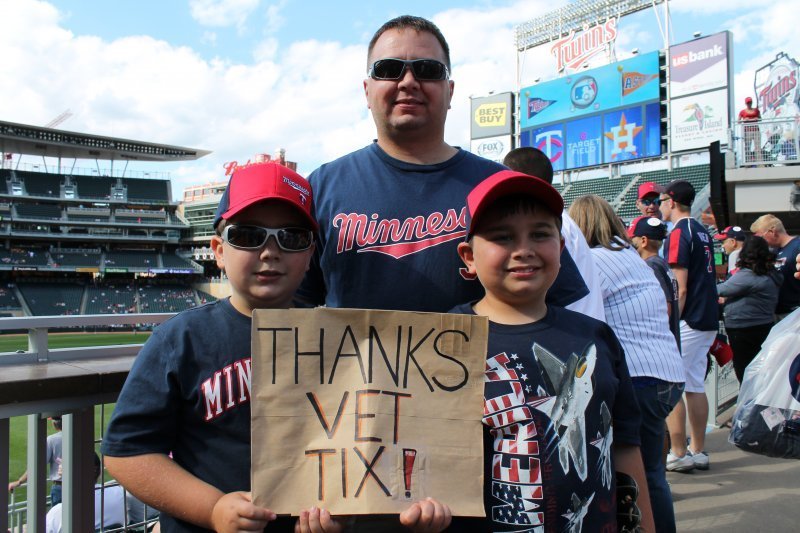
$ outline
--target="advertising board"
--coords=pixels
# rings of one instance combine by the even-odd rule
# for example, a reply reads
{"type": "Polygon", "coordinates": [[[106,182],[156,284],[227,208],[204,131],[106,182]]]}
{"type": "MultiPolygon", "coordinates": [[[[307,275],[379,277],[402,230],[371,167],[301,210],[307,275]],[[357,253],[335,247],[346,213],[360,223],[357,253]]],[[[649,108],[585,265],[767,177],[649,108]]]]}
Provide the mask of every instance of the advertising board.
{"type": "Polygon", "coordinates": [[[603,163],[613,163],[660,155],[660,134],[659,107],[658,103],[652,103],[645,106],[635,106],[606,113],[603,117],[603,163]]]}
{"type": "Polygon", "coordinates": [[[623,108],[570,121],[521,131],[519,145],[539,148],[549,157],[556,171],[574,169],[661,155],[660,105],[657,101],[623,108]]]}
{"type": "Polygon", "coordinates": [[[483,97],[471,98],[471,139],[475,139],[505,135],[511,135],[513,131],[513,111],[514,107],[513,100],[514,93],[509,92],[483,97]]]}
{"type": "Polygon", "coordinates": [[[670,48],[670,97],[674,98],[727,86],[729,81],[728,50],[729,32],[725,31],[706,37],[675,45],[670,48]]]}
{"type": "Polygon", "coordinates": [[[602,125],[601,116],[593,116],[572,121],[566,124],[566,167],[570,169],[598,165],[602,163],[602,125]]]}
{"type": "Polygon", "coordinates": [[[670,104],[671,124],[670,122],[671,151],[676,152],[707,147],[713,141],[719,140],[723,145],[727,145],[728,140],[727,131],[729,124],[728,89],[724,88],[719,90],[673,99],[670,104]]]}
{"type": "Polygon", "coordinates": [[[527,87],[521,90],[520,128],[524,129],[551,123],[569,120],[639,103],[654,101],[659,99],[659,52],[650,52],[616,63],[527,87]]]}
{"type": "Polygon", "coordinates": [[[512,135],[499,136],[477,139],[472,139],[470,151],[475,154],[490,160],[498,162],[502,161],[512,148],[512,135]]]}
{"type": "Polygon", "coordinates": [[[758,98],[758,106],[764,119],[795,117],[800,115],[800,87],[798,87],[798,71],[800,67],[797,61],[784,53],[779,53],[775,60],[756,71],[755,84],[755,91],[758,98]]]}
{"type": "Polygon", "coordinates": [[[564,124],[553,124],[548,126],[526,130],[521,132],[520,139],[520,146],[531,146],[539,149],[548,156],[552,164],[554,171],[563,171],[565,168],[565,162],[566,158],[565,153],[564,128],[564,124]]]}

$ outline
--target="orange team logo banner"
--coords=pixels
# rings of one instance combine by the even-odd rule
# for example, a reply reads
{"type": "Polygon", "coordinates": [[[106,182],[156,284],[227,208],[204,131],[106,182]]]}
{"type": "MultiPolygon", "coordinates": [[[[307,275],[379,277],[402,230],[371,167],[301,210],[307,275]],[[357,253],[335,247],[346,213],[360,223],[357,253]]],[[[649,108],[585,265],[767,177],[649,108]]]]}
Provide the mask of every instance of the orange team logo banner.
{"type": "Polygon", "coordinates": [[[316,309],[256,310],[253,315],[252,358],[252,490],[255,503],[281,514],[296,514],[313,506],[326,508],[333,514],[389,514],[402,512],[413,502],[430,496],[447,504],[458,516],[483,516],[483,386],[489,322],[483,317],[449,314],[320,308],[316,309]]]}
{"type": "Polygon", "coordinates": [[[650,81],[657,78],[659,74],[645,74],[638,72],[622,72],[622,93],[623,97],[627,96],[646,84],[650,81]]]}

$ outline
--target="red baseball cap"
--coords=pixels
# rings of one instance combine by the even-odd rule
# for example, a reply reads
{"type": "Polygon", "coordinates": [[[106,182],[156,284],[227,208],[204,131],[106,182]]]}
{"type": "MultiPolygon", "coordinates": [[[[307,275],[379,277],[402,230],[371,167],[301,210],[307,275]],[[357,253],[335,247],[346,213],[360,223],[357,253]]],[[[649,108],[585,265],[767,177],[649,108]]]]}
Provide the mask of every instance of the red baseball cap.
{"type": "Polygon", "coordinates": [[[531,196],[542,203],[553,215],[560,218],[564,208],[564,202],[558,191],[547,182],[537,177],[511,170],[503,170],[492,175],[477,185],[467,196],[468,220],[468,237],[472,235],[480,218],[486,210],[493,202],[502,197],[512,194],[521,194],[531,196]]]}
{"type": "Polygon", "coordinates": [[[746,97],[744,101],[746,102],[744,103],[752,103],[753,100],[752,99],[749,95],[748,97],[746,97]]]}
{"type": "Polygon", "coordinates": [[[709,350],[710,354],[715,358],[720,367],[725,365],[733,359],[733,352],[724,335],[718,334],[715,340],[709,350]]]}
{"type": "Polygon", "coordinates": [[[653,182],[646,182],[641,184],[638,188],[638,199],[641,199],[648,195],[653,194],[659,194],[660,190],[657,184],[653,182]]]}
{"type": "Polygon", "coordinates": [[[318,225],[312,213],[313,200],[311,187],[307,180],[292,170],[274,162],[265,162],[239,167],[235,170],[221,199],[215,215],[213,227],[216,228],[222,219],[229,219],[249,206],[261,201],[269,199],[275,199],[283,201],[295,208],[306,218],[314,231],[318,230],[318,225]]]}
{"type": "Polygon", "coordinates": [[[719,240],[724,240],[730,238],[740,241],[744,241],[746,238],[746,232],[739,226],[728,226],[721,232],[714,236],[714,239],[719,240]]]}

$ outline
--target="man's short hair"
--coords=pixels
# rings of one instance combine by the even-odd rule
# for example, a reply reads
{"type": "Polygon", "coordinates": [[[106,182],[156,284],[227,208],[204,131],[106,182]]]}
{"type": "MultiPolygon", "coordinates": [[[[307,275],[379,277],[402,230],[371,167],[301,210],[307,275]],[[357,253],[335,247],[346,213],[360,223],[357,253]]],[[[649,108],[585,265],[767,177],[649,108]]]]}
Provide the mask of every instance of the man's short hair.
{"type": "Polygon", "coordinates": [[[446,66],[450,69],[450,51],[446,40],[437,26],[432,22],[424,18],[408,15],[403,15],[390,20],[383,24],[375,33],[369,42],[368,51],[368,62],[377,41],[384,32],[393,29],[401,30],[406,29],[412,29],[418,32],[426,32],[432,34],[437,40],[441,46],[444,53],[446,66]]]}
{"type": "Polygon", "coordinates": [[[552,164],[548,156],[540,150],[534,147],[519,147],[510,151],[505,157],[503,161],[504,165],[513,170],[537,177],[551,184],[553,181],[553,169],[552,164]]]}
{"type": "Polygon", "coordinates": [[[786,233],[785,227],[780,219],[771,214],[764,214],[753,222],[750,227],[751,232],[755,233],[758,232],[764,232],[770,229],[775,229],[777,233],[786,233]]]}

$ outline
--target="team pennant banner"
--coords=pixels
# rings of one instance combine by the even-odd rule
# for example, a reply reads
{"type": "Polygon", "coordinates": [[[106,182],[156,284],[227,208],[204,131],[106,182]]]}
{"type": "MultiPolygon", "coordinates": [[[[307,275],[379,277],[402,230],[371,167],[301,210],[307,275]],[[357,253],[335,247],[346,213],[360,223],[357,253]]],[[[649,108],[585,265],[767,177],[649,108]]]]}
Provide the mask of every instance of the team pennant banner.
{"type": "Polygon", "coordinates": [[[431,496],[447,504],[458,516],[484,516],[482,439],[483,388],[488,328],[485,317],[448,314],[320,308],[316,309],[256,310],[253,315],[252,356],[252,490],[255,503],[281,514],[296,514],[315,505],[337,514],[385,514],[402,512],[413,502],[431,496]]]}

